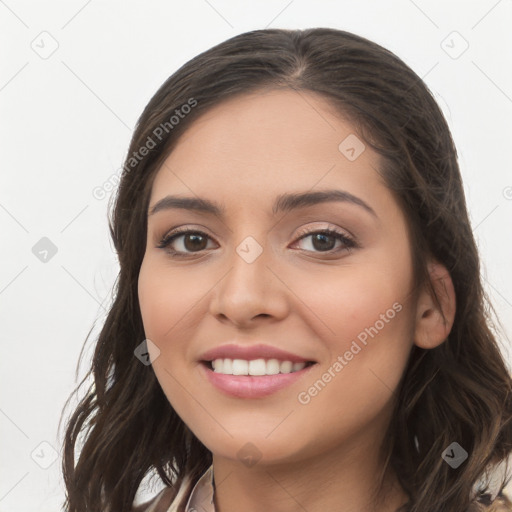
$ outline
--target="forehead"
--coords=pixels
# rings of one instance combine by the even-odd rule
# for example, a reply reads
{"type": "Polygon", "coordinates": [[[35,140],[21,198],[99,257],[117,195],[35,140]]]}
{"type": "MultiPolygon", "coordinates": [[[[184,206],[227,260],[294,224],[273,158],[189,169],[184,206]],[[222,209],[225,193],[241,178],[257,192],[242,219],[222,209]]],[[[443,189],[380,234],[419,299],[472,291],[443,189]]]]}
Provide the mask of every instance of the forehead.
{"type": "Polygon", "coordinates": [[[282,90],[265,90],[235,97],[212,108],[191,124],[182,136],[174,153],[174,160],[182,152],[199,143],[201,154],[230,154],[247,155],[247,159],[258,156],[258,159],[291,157],[296,153],[306,156],[308,152],[313,152],[317,157],[319,152],[325,153],[325,157],[339,157],[338,145],[349,134],[356,135],[354,127],[323,96],[310,92],[286,89],[282,90]]]}
{"type": "Polygon", "coordinates": [[[188,127],[158,173],[153,184],[153,201],[170,192],[187,194],[225,196],[228,203],[257,192],[259,196],[276,195],[285,191],[344,186],[352,193],[368,197],[382,191],[383,183],[378,173],[379,157],[359,136],[350,122],[339,113],[328,100],[314,93],[287,89],[260,91],[228,100],[210,109],[188,127]]]}

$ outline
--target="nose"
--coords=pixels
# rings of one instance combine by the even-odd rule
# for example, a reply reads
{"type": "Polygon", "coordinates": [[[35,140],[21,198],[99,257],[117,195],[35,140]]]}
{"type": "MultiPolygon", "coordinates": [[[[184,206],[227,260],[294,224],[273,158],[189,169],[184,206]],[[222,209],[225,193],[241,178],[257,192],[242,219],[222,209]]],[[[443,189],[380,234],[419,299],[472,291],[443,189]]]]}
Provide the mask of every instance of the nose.
{"type": "Polygon", "coordinates": [[[256,325],[263,321],[269,322],[281,320],[288,314],[288,301],[286,292],[287,288],[279,274],[276,265],[272,265],[271,250],[263,248],[263,252],[252,262],[244,258],[234,249],[228,260],[229,269],[212,291],[210,303],[210,313],[220,321],[225,323],[230,322],[240,328],[248,328],[256,325]]]}

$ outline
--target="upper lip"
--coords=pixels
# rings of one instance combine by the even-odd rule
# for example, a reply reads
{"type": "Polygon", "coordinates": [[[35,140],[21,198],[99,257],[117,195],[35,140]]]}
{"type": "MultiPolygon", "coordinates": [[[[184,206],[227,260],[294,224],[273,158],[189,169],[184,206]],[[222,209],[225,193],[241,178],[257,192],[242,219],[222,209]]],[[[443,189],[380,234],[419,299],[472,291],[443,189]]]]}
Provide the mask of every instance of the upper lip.
{"type": "Polygon", "coordinates": [[[266,359],[277,359],[282,361],[301,362],[305,362],[314,361],[269,345],[263,344],[249,345],[225,344],[209,350],[201,355],[200,359],[203,361],[212,361],[218,359],[241,359],[245,360],[266,359]]]}

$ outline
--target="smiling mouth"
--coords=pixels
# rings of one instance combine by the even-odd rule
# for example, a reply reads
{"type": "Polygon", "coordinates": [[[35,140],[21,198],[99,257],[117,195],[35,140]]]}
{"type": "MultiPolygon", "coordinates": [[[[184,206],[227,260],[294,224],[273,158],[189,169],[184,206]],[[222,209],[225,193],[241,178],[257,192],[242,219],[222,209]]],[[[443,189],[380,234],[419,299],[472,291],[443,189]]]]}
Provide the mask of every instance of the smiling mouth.
{"type": "Polygon", "coordinates": [[[209,370],[219,374],[239,376],[264,376],[294,373],[317,363],[313,361],[301,362],[293,362],[288,360],[268,359],[259,358],[251,360],[222,358],[209,361],[202,361],[201,363],[206,366],[209,370]]]}

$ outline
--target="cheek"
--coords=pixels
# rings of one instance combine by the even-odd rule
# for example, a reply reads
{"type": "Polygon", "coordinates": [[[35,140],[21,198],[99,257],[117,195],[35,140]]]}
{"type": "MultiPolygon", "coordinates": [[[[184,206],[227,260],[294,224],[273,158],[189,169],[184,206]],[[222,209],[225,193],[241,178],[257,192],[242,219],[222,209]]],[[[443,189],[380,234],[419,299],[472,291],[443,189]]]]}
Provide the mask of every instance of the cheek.
{"type": "Polygon", "coordinates": [[[323,329],[323,344],[328,350],[328,355],[314,376],[303,383],[295,401],[299,404],[296,418],[305,439],[314,438],[315,449],[327,449],[334,439],[354,434],[367,425],[372,425],[377,417],[381,418],[390,412],[390,402],[403,374],[412,345],[414,310],[408,299],[409,279],[405,276],[393,279],[378,270],[372,271],[367,267],[365,273],[359,273],[355,268],[348,272],[343,280],[319,288],[309,287],[308,301],[304,300],[312,310],[317,311],[330,330],[323,329]],[[316,434],[322,428],[322,439],[316,434]],[[321,426],[316,418],[323,418],[321,426]]]}
{"type": "MultiPolygon", "coordinates": [[[[329,372],[322,381],[328,381],[325,392],[321,381],[318,386],[318,399],[314,398],[318,406],[329,402],[341,404],[360,400],[358,407],[374,406],[378,408],[397,386],[402,375],[413,343],[415,309],[410,297],[412,282],[412,267],[406,245],[402,251],[383,252],[364,264],[337,268],[329,276],[324,273],[302,274],[301,299],[310,311],[315,311],[316,317],[309,314],[311,330],[322,333],[323,346],[327,349],[327,357],[322,362],[321,372],[329,372]],[[336,399],[343,396],[345,400],[336,399]]],[[[307,392],[307,387],[315,383],[305,383],[303,390],[307,392]]],[[[306,318],[306,309],[301,317],[306,318]]],[[[316,389],[311,389],[315,397],[316,389]]]]}
{"type": "Polygon", "coordinates": [[[363,268],[349,267],[338,269],[331,274],[319,273],[303,273],[301,277],[300,297],[306,307],[315,313],[325,328],[321,330],[331,339],[330,348],[337,350],[362,334],[359,339],[363,340],[368,329],[374,327],[380,332],[389,336],[401,332],[404,322],[409,328],[411,315],[409,299],[411,280],[407,272],[400,275],[396,271],[394,276],[392,270],[385,272],[380,265],[371,266],[367,265],[363,268]]]}
{"type": "Polygon", "coordinates": [[[189,316],[193,315],[193,309],[208,288],[202,291],[196,286],[189,286],[190,278],[186,276],[186,272],[168,268],[160,262],[149,256],[145,257],[141,266],[138,282],[138,292],[141,314],[146,338],[150,339],[159,349],[159,354],[153,361],[152,367],[165,395],[180,416],[185,415],[190,406],[179,382],[184,382],[190,369],[183,364],[189,340],[192,334],[187,331],[189,327],[187,321],[189,316]]]}
{"type": "Polygon", "coordinates": [[[187,273],[179,270],[167,268],[150,258],[145,258],[141,266],[138,283],[139,302],[146,336],[163,342],[171,338],[180,324],[184,320],[208,289],[207,282],[199,286],[195,283],[191,286],[191,280],[187,273]]]}

